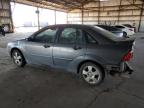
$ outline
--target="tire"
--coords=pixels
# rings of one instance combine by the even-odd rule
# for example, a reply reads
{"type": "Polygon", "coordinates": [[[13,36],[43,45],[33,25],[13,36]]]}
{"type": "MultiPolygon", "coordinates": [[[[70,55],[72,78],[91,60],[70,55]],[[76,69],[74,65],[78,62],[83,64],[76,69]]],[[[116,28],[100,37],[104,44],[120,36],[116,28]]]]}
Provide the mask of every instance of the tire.
{"type": "Polygon", "coordinates": [[[97,65],[93,63],[89,62],[88,62],[86,63],[85,63],[81,66],[79,71],[81,79],[88,84],[92,86],[94,86],[98,85],[103,82],[105,75],[104,71],[97,65]]]}
{"type": "Polygon", "coordinates": [[[19,67],[24,67],[26,64],[26,62],[23,55],[19,50],[16,49],[12,51],[12,57],[14,64],[18,66],[19,67]]]}

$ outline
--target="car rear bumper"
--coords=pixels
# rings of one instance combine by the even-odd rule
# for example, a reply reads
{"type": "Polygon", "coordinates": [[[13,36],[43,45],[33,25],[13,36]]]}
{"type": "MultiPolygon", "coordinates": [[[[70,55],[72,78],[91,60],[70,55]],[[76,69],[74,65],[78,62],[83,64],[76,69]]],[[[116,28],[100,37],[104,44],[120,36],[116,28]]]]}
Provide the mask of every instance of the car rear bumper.
{"type": "Polygon", "coordinates": [[[133,69],[129,63],[127,62],[122,62],[120,66],[120,72],[122,73],[129,72],[127,73],[132,74],[133,70],[133,69]]]}
{"type": "Polygon", "coordinates": [[[119,73],[125,73],[132,74],[133,73],[133,69],[128,62],[121,62],[119,66],[115,65],[110,65],[106,67],[106,69],[108,72],[119,73]]]}

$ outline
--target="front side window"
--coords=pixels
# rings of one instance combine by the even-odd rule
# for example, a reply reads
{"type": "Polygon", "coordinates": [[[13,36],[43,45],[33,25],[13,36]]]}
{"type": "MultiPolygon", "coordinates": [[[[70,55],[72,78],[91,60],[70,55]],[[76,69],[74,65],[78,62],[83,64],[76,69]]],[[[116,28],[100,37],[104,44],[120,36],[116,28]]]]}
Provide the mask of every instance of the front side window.
{"type": "Polygon", "coordinates": [[[57,31],[57,28],[49,28],[45,30],[35,36],[34,39],[35,42],[50,43],[53,43],[54,41],[55,36],[57,31]]]}
{"type": "Polygon", "coordinates": [[[62,32],[60,36],[58,41],[59,43],[68,44],[81,43],[82,41],[82,31],[80,29],[70,28],[65,28],[62,32]]]}

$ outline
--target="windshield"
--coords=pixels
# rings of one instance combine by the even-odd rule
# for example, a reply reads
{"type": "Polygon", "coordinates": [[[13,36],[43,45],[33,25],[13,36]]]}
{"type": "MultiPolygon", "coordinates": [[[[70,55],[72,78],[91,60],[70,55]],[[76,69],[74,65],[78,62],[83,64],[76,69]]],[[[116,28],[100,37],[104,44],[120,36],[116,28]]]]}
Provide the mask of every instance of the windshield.
{"type": "Polygon", "coordinates": [[[119,37],[112,33],[102,28],[97,26],[93,26],[96,31],[104,36],[109,39],[113,40],[114,41],[118,39],[118,38],[122,38],[123,37],[119,37]]]}

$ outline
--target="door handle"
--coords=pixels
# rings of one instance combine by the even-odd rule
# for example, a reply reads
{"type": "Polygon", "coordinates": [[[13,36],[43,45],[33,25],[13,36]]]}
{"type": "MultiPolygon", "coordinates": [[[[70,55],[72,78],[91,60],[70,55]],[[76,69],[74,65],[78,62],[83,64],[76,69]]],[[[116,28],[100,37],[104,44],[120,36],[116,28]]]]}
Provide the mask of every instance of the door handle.
{"type": "Polygon", "coordinates": [[[50,48],[50,45],[46,44],[42,46],[45,48],[50,48]]]}
{"type": "Polygon", "coordinates": [[[83,48],[79,46],[74,46],[74,50],[79,50],[83,48]]]}

